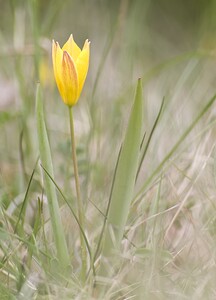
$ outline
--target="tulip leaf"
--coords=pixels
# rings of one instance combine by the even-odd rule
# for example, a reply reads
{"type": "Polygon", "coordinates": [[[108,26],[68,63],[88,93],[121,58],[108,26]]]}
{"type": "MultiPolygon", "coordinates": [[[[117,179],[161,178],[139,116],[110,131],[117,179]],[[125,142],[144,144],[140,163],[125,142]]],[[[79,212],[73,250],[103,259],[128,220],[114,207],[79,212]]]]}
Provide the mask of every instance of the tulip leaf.
{"type": "MultiPolygon", "coordinates": [[[[54,238],[57,251],[57,255],[59,262],[62,267],[66,267],[70,264],[70,260],[63,228],[61,221],[60,210],[58,203],[55,186],[49,177],[45,172],[44,177],[45,192],[47,196],[50,215],[54,238]]],[[[37,89],[36,104],[36,108],[37,126],[38,138],[40,157],[41,163],[44,169],[49,173],[52,178],[54,178],[53,165],[52,163],[51,152],[44,117],[43,104],[39,84],[37,89]]]]}
{"type": "Polygon", "coordinates": [[[107,225],[104,234],[104,242],[102,252],[102,256],[106,257],[111,255],[112,251],[119,248],[124,232],[125,227],[129,213],[130,207],[134,192],[135,181],[139,163],[140,155],[140,146],[143,136],[142,128],[143,120],[143,114],[142,91],[141,79],[139,79],[136,90],[135,98],[124,140],[119,156],[114,179],[107,217],[107,225]]]}

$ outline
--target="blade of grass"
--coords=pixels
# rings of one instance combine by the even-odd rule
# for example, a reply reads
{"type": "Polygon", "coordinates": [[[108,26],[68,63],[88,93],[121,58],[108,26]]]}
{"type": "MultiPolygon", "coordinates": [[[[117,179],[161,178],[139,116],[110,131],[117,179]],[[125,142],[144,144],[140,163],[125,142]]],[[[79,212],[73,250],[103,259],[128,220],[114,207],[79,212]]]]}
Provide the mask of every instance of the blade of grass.
{"type": "MultiPolygon", "coordinates": [[[[141,78],[138,81],[134,103],[131,113],[129,122],[119,158],[114,181],[107,219],[107,226],[104,232],[104,242],[102,250],[102,257],[109,257],[112,253],[112,251],[119,248],[121,240],[123,236],[126,223],[130,208],[131,201],[133,196],[135,181],[139,160],[140,146],[142,139],[143,108],[142,97],[142,91],[141,78]],[[114,235],[114,240],[111,234],[112,230],[114,235]]],[[[104,269],[102,264],[102,274],[104,269]]]]}
{"type": "Polygon", "coordinates": [[[101,77],[101,73],[103,72],[104,66],[107,60],[108,55],[112,46],[117,32],[118,32],[119,22],[119,16],[121,7],[120,3],[118,9],[118,10],[114,17],[114,19],[112,23],[111,29],[109,34],[104,48],[101,57],[97,71],[95,80],[92,91],[92,99],[94,99],[99,81],[101,77]]]}
{"type": "Polygon", "coordinates": [[[34,62],[35,66],[36,78],[39,79],[39,65],[40,55],[39,38],[40,34],[39,17],[39,2],[35,0],[30,0],[32,1],[29,1],[31,17],[30,20],[31,20],[32,30],[33,39],[34,47],[34,62]]]}
{"type": "Polygon", "coordinates": [[[214,177],[214,182],[216,187],[216,145],[213,152],[214,162],[214,172],[213,170],[214,177]]]}
{"type": "Polygon", "coordinates": [[[20,161],[21,175],[21,179],[22,187],[28,182],[26,170],[25,165],[24,153],[23,148],[23,139],[24,131],[22,128],[19,138],[19,151],[20,161]]]}
{"type": "Polygon", "coordinates": [[[203,51],[199,51],[195,50],[197,51],[186,52],[182,54],[178,55],[175,56],[164,61],[163,62],[156,65],[145,73],[142,77],[144,83],[148,82],[150,80],[156,76],[163,70],[165,70],[182,62],[187,61],[188,61],[195,58],[200,59],[207,57],[211,57],[211,55],[207,52],[203,51]]]}
{"type": "Polygon", "coordinates": [[[104,234],[105,226],[106,228],[107,217],[111,201],[113,189],[114,184],[116,176],[117,166],[118,168],[119,159],[122,147],[122,144],[121,147],[119,151],[117,160],[114,172],[114,174],[111,189],[110,195],[107,207],[106,212],[104,215],[104,220],[103,225],[99,238],[96,250],[94,256],[94,262],[95,262],[101,249],[101,245],[104,234]]]}
{"type": "MultiPolygon", "coordinates": [[[[61,266],[64,268],[70,265],[70,259],[67,247],[66,240],[61,220],[60,211],[57,198],[55,187],[49,177],[45,173],[44,179],[45,189],[48,201],[50,216],[53,232],[56,247],[57,251],[57,257],[61,266]]],[[[36,107],[37,127],[39,147],[40,156],[41,162],[43,166],[54,179],[54,175],[50,147],[47,132],[44,118],[43,105],[40,88],[39,84],[37,88],[36,103],[36,107]]]]}
{"type": "Polygon", "coordinates": [[[195,126],[200,120],[203,116],[210,108],[213,104],[216,98],[216,95],[214,95],[207,103],[194,120],[184,132],[176,143],[173,147],[168,153],[162,161],[158,166],[152,173],[149,178],[148,178],[135,197],[133,201],[133,204],[139,200],[147,187],[156,176],[156,175],[160,173],[161,170],[165,163],[169,160],[189,134],[195,126]]]}
{"type": "MultiPolygon", "coordinates": [[[[32,234],[30,235],[29,240],[30,244],[34,244],[37,251],[37,254],[39,254],[39,252],[37,248],[36,238],[39,231],[41,227],[41,223],[42,209],[42,203],[39,197],[38,200],[38,206],[37,213],[36,213],[34,225],[32,234]]],[[[29,269],[30,269],[31,265],[32,258],[34,254],[34,249],[31,247],[29,247],[28,254],[27,264],[29,269]]]]}
{"type": "MultiPolygon", "coordinates": [[[[40,167],[42,167],[44,171],[56,187],[56,188],[64,200],[66,204],[67,204],[79,227],[84,240],[86,245],[87,250],[88,250],[90,260],[92,263],[92,258],[91,249],[88,240],[84,231],[79,221],[79,219],[73,209],[70,202],[66,197],[60,188],[51,176],[43,166],[40,167]]],[[[94,265],[91,265],[92,269],[93,269],[93,273],[95,274],[94,265]]]]}
{"type": "MultiPolygon", "coordinates": [[[[148,220],[148,222],[146,222],[146,228],[145,230],[147,235],[152,235],[151,239],[148,237],[147,241],[151,240],[151,243],[157,239],[155,235],[155,229],[159,222],[157,222],[157,217],[156,217],[159,211],[158,212],[159,206],[159,202],[161,193],[162,177],[161,177],[159,182],[158,185],[156,196],[152,199],[152,203],[150,205],[149,213],[149,217],[155,216],[155,217],[148,220]]],[[[148,245],[149,243],[148,241],[147,245],[147,247],[151,247],[154,245],[148,245]]]]}
{"type": "MultiPolygon", "coordinates": [[[[8,236],[12,240],[16,240],[20,242],[28,247],[33,249],[34,251],[34,253],[39,253],[50,260],[52,259],[52,258],[51,254],[40,249],[39,249],[32,243],[30,242],[28,237],[20,237],[20,236],[13,233],[8,232],[8,230],[3,228],[0,228],[0,235],[2,235],[3,234],[8,236]]],[[[1,265],[1,269],[5,263],[8,261],[11,255],[15,252],[19,253],[17,251],[17,249],[21,246],[19,245],[18,245],[14,248],[10,248],[10,250],[9,251],[7,246],[7,249],[4,251],[3,249],[1,250],[5,252],[5,256],[1,259],[0,267],[1,265]]],[[[14,269],[11,270],[15,271],[14,269]]],[[[2,246],[4,245],[0,245],[2,246]]],[[[4,247],[0,247],[2,248],[4,247]]]]}
{"type": "Polygon", "coordinates": [[[165,98],[163,98],[159,111],[154,123],[148,139],[145,146],[141,147],[141,152],[143,152],[143,154],[142,154],[138,169],[136,178],[136,180],[138,176],[142,165],[146,154],[152,137],[157,125],[161,115],[164,104],[165,98]]]}
{"type": "Polygon", "coordinates": [[[20,221],[22,221],[22,225],[21,228],[23,229],[25,213],[27,205],[27,198],[29,191],[33,178],[36,168],[39,158],[38,157],[34,167],[28,183],[28,184],[24,198],[21,209],[20,210],[17,222],[15,226],[14,233],[18,232],[17,231],[18,226],[20,221]]]}

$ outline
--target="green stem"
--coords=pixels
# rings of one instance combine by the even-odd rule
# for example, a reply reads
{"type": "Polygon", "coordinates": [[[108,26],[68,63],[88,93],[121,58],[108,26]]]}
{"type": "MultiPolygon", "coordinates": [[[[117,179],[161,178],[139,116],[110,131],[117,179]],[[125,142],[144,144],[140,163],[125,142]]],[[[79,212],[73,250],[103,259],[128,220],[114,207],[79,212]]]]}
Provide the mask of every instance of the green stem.
{"type": "MultiPolygon", "coordinates": [[[[73,114],[72,107],[69,107],[69,112],[70,128],[71,146],[72,152],[72,156],[74,171],[75,182],[77,198],[78,212],[78,216],[81,228],[84,232],[85,225],[84,214],[84,210],[83,203],[81,199],[80,185],[79,180],[78,166],[77,162],[76,149],[75,139],[74,128],[73,114]]],[[[85,243],[82,232],[80,229],[80,235],[81,251],[82,265],[81,274],[81,278],[83,282],[85,281],[86,271],[86,254],[87,256],[86,250],[85,243]]]]}

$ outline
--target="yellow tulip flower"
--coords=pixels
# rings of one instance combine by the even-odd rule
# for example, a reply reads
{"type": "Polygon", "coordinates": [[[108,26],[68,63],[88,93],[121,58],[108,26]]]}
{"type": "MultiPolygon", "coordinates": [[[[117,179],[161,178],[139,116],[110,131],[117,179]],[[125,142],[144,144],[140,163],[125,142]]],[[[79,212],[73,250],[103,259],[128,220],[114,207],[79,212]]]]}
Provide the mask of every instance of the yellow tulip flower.
{"type": "Polygon", "coordinates": [[[65,104],[71,107],[76,104],[80,96],[87,74],[89,65],[90,43],[88,40],[86,40],[82,49],[82,51],[75,42],[71,34],[68,40],[61,49],[59,43],[53,40],[52,45],[52,57],[54,73],[55,78],[58,89],[61,96],[65,104]]]}

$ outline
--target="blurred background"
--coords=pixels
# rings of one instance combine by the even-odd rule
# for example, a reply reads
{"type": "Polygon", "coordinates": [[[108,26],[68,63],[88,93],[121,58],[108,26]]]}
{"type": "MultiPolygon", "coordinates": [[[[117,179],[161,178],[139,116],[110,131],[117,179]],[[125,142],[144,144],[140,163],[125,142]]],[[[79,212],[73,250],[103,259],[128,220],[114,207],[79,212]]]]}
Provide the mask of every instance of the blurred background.
{"type": "MultiPolygon", "coordinates": [[[[161,127],[164,137],[160,142],[160,150],[149,160],[153,163],[162,157],[167,147],[167,141],[171,144],[176,132],[183,130],[200,104],[213,93],[215,85],[215,72],[216,20],[215,16],[216,6],[215,1],[194,0],[188,1],[159,0],[161,1],[139,0],[88,1],[82,0],[53,1],[27,0],[9,0],[0,2],[0,46],[0,111],[1,143],[0,148],[1,170],[7,183],[18,177],[21,181],[18,165],[20,160],[20,148],[22,143],[26,163],[21,166],[27,173],[31,170],[37,155],[36,136],[34,118],[34,110],[36,85],[39,80],[43,88],[49,130],[55,146],[65,160],[65,135],[67,135],[67,112],[62,104],[53,79],[51,56],[51,40],[55,38],[62,46],[72,32],[76,41],[81,48],[87,37],[91,42],[91,55],[89,72],[83,93],[76,110],[76,121],[80,139],[80,152],[84,151],[83,159],[90,159],[86,153],[91,147],[91,158],[95,163],[96,168],[103,168],[103,163],[108,158],[115,158],[131,105],[135,83],[138,77],[143,78],[145,100],[146,130],[151,127],[159,108],[163,97],[167,97],[167,113],[161,127]],[[166,128],[168,122],[170,128],[166,128]]],[[[155,144],[161,134],[160,129],[155,138],[155,144]]]]}
{"type": "MultiPolygon", "coordinates": [[[[0,124],[1,128],[0,161],[2,193],[6,198],[9,192],[15,197],[24,191],[38,155],[37,136],[35,121],[35,98],[37,83],[41,83],[46,111],[47,122],[57,180],[67,191],[72,170],[70,160],[70,148],[67,111],[60,98],[53,77],[51,57],[51,42],[54,38],[62,47],[72,32],[78,45],[82,47],[87,37],[91,42],[91,50],[90,65],[86,83],[79,102],[75,109],[75,122],[80,170],[82,174],[86,198],[96,197],[103,208],[106,204],[118,153],[124,134],[133,99],[136,82],[139,77],[143,79],[145,124],[144,131],[149,134],[160,107],[163,98],[166,98],[163,117],[152,139],[145,163],[144,171],[140,177],[140,185],[158,164],[194,118],[197,112],[215,92],[216,7],[215,1],[194,0],[188,1],[159,0],[161,1],[139,0],[88,1],[82,0],[53,1],[27,0],[1,1],[0,20],[0,124]]],[[[197,144],[193,142],[186,154],[193,157],[197,144]]],[[[204,124],[200,124],[194,133],[199,133],[204,124]]]]}
{"type": "MultiPolygon", "coordinates": [[[[72,33],[77,44],[82,47],[86,38],[91,41],[90,67],[86,82],[79,101],[74,110],[77,150],[83,197],[87,205],[88,228],[90,243],[94,244],[98,237],[104,218],[98,210],[105,211],[107,205],[116,162],[125,131],[134,97],[135,86],[138,78],[142,77],[145,121],[143,131],[149,136],[163,100],[164,105],[159,122],[152,137],[136,187],[138,191],[179,139],[198,114],[216,92],[216,0],[160,0],[156,1],[140,0],[0,0],[0,201],[8,216],[18,215],[15,208],[21,204],[38,157],[38,152],[35,112],[35,98],[38,81],[40,82],[45,107],[47,127],[52,151],[56,181],[66,194],[71,195],[71,178],[73,174],[70,152],[68,113],[67,108],[61,100],[53,78],[51,55],[51,43],[54,38],[62,47],[72,33]]],[[[215,108],[213,105],[208,114],[203,115],[199,122],[167,160],[156,177],[161,180],[161,193],[158,197],[157,211],[152,209],[151,204],[158,194],[157,185],[152,185],[134,207],[128,220],[129,231],[128,236],[144,249],[136,261],[131,250],[130,264],[125,263],[125,272],[128,276],[126,282],[130,285],[140,270],[140,280],[147,282],[147,289],[141,289],[140,296],[149,289],[166,290],[164,299],[211,299],[207,296],[215,294],[215,247],[216,243],[215,192],[215,108]],[[148,271],[143,278],[143,269],[152,271],[152,254],[158,253],[159,244],[167,252],[158,254],[163,264],[163,270],[159,262],[155,277],[148,278],[148,271]],[[176,209],[181,202],[185,204],[175,218],[176,209]],[[152,220],[158,220],[157,227],[152,233],[152,220]],[[197,292],[200,287],[203,298],[198,298],[197,292]],[[194,297],[182,298],[187,292],[194,297]],[[155,278],[160,278],[161,284],[155,278]]],[[[30,189],[30,201],[34,204],[42,192],[41,181],[41,170],[37,167],[30,189]]]]}

